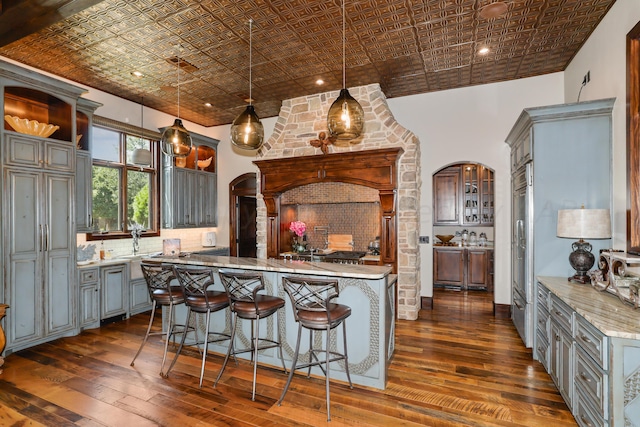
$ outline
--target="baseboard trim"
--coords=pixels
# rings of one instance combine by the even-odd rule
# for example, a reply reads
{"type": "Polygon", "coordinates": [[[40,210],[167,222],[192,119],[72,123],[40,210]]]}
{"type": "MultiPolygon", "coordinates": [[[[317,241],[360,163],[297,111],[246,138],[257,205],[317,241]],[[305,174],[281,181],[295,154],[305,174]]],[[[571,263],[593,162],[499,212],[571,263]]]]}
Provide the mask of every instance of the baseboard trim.
{"type": "Polygon", "coordinates": [[[507,319],[511,318],[511,305],[505,304],[496,304],[494,301],[494,317],[497,318],[503,319],[507,319]]]}
{"type": "Polygon", "coordinates": [[[428,310],[433,310],[433,297],[421,297],[421,309],[428,310]]]}

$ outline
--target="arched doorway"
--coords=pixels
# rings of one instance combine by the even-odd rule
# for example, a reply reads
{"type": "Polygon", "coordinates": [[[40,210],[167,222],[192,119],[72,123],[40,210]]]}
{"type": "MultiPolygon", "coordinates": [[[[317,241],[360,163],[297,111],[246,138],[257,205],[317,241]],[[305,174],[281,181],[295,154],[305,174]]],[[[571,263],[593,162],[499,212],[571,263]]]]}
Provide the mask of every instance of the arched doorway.
{"type": "Polygon", "coordinates": [[[460,290],[483,290],[492,292],[494,284],[493,275],[494,208],[494,171],[485,165],[469,162],[462,162],[445,166],[433,174],[433,234],[436,238],[433,244],[433,288],[446,288],[460,290]]]}
{"type": "Polygon", "coordinates": [[[256,257],[256,233],[257,229],[256,222],[256,190],[257,186],[255,173],[246,173],[236,178],[229,184],[230,204],[230,255],[242,257],[256,257]]]}

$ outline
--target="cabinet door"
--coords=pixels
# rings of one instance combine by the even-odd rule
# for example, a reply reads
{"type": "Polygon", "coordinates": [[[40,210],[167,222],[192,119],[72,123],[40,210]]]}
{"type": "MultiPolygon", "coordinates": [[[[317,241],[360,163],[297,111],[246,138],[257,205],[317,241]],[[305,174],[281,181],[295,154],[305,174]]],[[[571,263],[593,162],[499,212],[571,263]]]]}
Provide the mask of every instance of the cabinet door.
{"type": "Polygon", "coordinates": [[[101,268],[101,320],[107,319],[115,316],[126,315],[128,307],[127,276],[125,265],[117,265],[108,267],[101,268]]]}
{"type": "Polygon", "coordinates": [[[47,334],[71,330],[74,328],[76,292],[75,281],[76,272],[75,253],[75,231],[72,220],[74,189],[74,177],[69,175],[58,175],[48,174],[44,177],[46,204],[46,219],[43,232],[44,237],[45,269],[45,289],[47,300],[47,334]]]}
{"type": "Polygon", "coordinates": [[[490,169],[481,166],[480,195],[480,223],[483,225],[492,225],[494,221],[494,172],[490,169]]]}
{"type": "Polygon", "coordinates": [[[98,287],[98,282],[91,284],[81,285],[79,295],[80,293],[79,301],[80,311],[79,326],[81,330],[97,327],[99,327],[100,313],[98,287]]]}
{"type": "Polygon", "coordinates": [[[217,189],[216,186],[217,180],[215,174],[208,172],[200,172],[197,176],[198,186],[196,204],[197,202],[198,220],[198,225],[202,227],[211,227],[216,226],[216,199],[217,201],[216,193],[217,189]]]}
{"type": "Polygon", "coordinates": [[[480,212],[481,202],[480,198],[481,194],[480,189],[479,172],[482,168],[481,166],[473,164],[462,165],[462,184],[463,188],[462,199],[462,213],[462,225],[476,225],[480,224],[481,215],[480,212]]]}
{"type": "Polygon", "coordinates": [[[558,325],[552,316],[550,327],[551,334],[550,335],[551,340],[550,345],[550,371],[549,373],[569,408],[572,408],[573,389],[573,340],[571,334],[558,325]]]}
{"type": "Polygon", "coordinates": [[[453,168],[448,168],[434,175],[433,184],[434,225],[446,225],[459,224],[460,221],[459,214],[460,178],[460,170],[458,166],[453,168]]]}
{"type": "Polygon", "coordinates": [[[43,216],[40,208],[42,199],[41,173],[6,169],[5,173],[6,205],[8,216],[4,222],[4,237],[7,295],[7,302],[11,308],[7,313],[7,348],[11,349],[42,337],[44,333],[44,302],[42,284],[44,250],[43,249],[42,228],[43,216]]]}
{"type": "Polygon", "coordinates": [[[90,152],[78,150],[76,156],[76,232],[92,232],[92,227],[92,162],[90,152]]]}
{"type": "Polygon", "coordinates": [[[488,282],[488,251],[481,249],[468,249],[467,254],[467,288],[487,288],[488,282]]]}
{"type": "Polygon", "coordinates": [[[434,259],[433,263],[434,273],[434,284],[438,284],[453,285],[463,287],[464,285],[464,249],[440,249],[434,248],[434,259]]]}
{"type": "Polygon", "coordinates": [[[130,280],[130,315],[138,314],[139,313],[150,310],[152,308],[152,304],[146,282],[145,278],[138,278],[140,279],[130,280]]]}
{"type": "Polygon", "coordinates": [[[195,227],[197,224],[197,219],[195,203],[196,196],[196,172],[185,169],[176,168],[174,171],[174,180],[173,178],[174,187],[170,190],[173,194],[175,214],[175,222],[174,227],[180,228],[189,227],[195,227]]]}

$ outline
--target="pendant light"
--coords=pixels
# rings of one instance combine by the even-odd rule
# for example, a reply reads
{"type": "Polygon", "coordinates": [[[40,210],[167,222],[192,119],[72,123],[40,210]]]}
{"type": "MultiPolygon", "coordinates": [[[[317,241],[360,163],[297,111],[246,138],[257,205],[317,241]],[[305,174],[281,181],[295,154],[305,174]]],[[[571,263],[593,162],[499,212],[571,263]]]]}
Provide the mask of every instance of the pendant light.
{"type": "MultiPolygon", "coordinates": [[[[139,166],[147,166],[151,165],[151,154],[150,150],[143,148],[135,148],[132,153],[132,163],[139,166]]],[[[144,97],[141,97],[141,136],[140,134],[141,146],[144,141],[144,122],[143,118],[144,104],[144,97]]]]}
{"type": "Polygon", "coordinates": [[[258,117],[252,104],[252,89],[251,85],[252,81],[252,26],[253,20],[249,19],[249,24],[249,104],[246,108],[233,122],[231,127],[230,134],[232,144],[241,149],[250,150],[257,150],[262,146],[264,135],[264,128],[258,117]]]}
{"type": "Polygon", "coordinates": [[[345,0],[342,0],[342,7],[343,41],[343,86],[338,97],[333,103],[329,109],[327,119],[327,124],[330,136],[342,140],[350,140],[358,137],[362,132],[364,124],[364,111],[360,105],[349,93],[346,87],[346,73],[345,22],[345,0]]]}
{"type": "Polygon", "coordinates": [[[180,118],[180,56],[178,52],[177,63],[177,83],[178,118],[176,118],[172,126],[165,128],[160,141],[160,145],[163,153],[168,156],[173,157],[185,157],[189,155],[192,149],[192,141],[189,133],[184,127],[180,118]]]}

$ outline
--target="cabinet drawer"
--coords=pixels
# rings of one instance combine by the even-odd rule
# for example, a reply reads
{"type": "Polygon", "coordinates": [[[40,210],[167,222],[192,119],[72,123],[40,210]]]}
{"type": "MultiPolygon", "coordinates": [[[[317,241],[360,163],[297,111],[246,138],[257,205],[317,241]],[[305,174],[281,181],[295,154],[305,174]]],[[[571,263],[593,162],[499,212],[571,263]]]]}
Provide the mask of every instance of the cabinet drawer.
{"type": "Polygon", "coordinates": [[[81,270],[80,271],[80,284],[90,283],[94,283],[98,281],[98,269],[83,269],[81,270]]]}
{"type": "Polygon", "coordinates": [[[537,289],[537,301],[538,307],[544,307],[546,311],[547,310],[549,309],[549,296],[550,292],[547,288],[540,284],[538,284],[537,289]]]}
{"type": "Polygon", "coordinates": [[[581,394],[585,401],[590,402],[592,408],[598,411],[597,415],[606,419],[608,418],[608,374],[594,364],[590,358],[580,346],[576,346],[574,375],[576,390],[576,394],[581,394]]]}
{"type": "Polygon", "coordinates": [[[539,334],[541,334],[546,337],[550,336],[549,335],[549,322],[550,316],[545,306],[538,304],[537,310],[536,323],[536,328],[539,334]]]}
{"type": "Polygon", "coordinates": [[[549,371],[549,344],[547,340],[548,335],[543,335],[538,329],[536,336],[536,357],[538,361],[540,361],[547,371],[549,371]]]}
{"type": "Polygon", "coordinates": [[[608,338],[579,315],[576,315],[574,338],[577,344],[590,356],[591,356],[602,369],[608,370],[608,338]]]}
{"type": "Polygon", "coordinates": [[[568,332],[572,332],[572,316],[573,310],[567,305],[555,296],[556,295],[551,294],[550,303],[550,313],[552,320],[556,322],[557,324],[568,332]]]}
{"type": "Polygon", "coordinates": [[[575,396],[573,410],[573,414],[579,426],[584,427],[608,427],[609,425],[608,421],[594,413],[593,409],[590,408],[581,391],[577,389],[575,396]]]}

